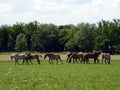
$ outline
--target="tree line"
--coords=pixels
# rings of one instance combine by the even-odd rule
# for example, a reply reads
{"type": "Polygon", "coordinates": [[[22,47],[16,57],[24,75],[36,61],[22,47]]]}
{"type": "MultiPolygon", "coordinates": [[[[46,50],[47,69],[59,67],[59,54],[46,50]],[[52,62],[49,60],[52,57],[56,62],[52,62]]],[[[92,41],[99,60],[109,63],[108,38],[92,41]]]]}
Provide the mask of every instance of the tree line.
{"type": "Polygon", "coordinates": [[[62,25],[46,24],[42,24],[36,21],[31,22],[27,23],[18,23],[11,25],[1,25],[0,28],[0,51],[27,51],[25,50],[31,51],[48,52],[75,51],[90,52],[96,50],[101,50],[105,52],[116,53],[120,53],[120,19],[114,19],[111,21],[102,20],[95,24],[85,23],[80,23],[76,25],[70,24],[66,25],[62,25]]]}

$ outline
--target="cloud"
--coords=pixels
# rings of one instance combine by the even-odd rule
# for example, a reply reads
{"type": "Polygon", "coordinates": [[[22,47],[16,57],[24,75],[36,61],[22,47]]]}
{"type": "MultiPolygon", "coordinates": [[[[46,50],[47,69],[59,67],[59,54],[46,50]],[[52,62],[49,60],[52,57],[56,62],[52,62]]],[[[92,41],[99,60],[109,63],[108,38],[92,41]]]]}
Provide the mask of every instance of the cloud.
{"type": "Polygon", "coordinates": [[[0,3],[0,14],[5,13],[7,13],[11,12],[12,8],[11,4],[9,3],[0,3]]]}
{"type": "Polygon", "coordinates": [[[47,23],[62,24],[68,24],[72,23],[73,24],[77,24],[81,22],[84,22],[95,23],[102,19],[109,20],[111,20],[115,18],[119,18],[120,14],[119,10],[120,8],[120,0],[25,0],[27,1],[21,0],[16,0],[15,2],[12,0],[4,0],[4,2],[0,2],[0,8],[4,8],[0,10],[0,15],[1,15],[0,19],[0,24],[6,23],[7,25],[8,21],[7,20],[11,21],[8,23],[23,22],[27,22],[36,20],[42,23],[47,23]]]}

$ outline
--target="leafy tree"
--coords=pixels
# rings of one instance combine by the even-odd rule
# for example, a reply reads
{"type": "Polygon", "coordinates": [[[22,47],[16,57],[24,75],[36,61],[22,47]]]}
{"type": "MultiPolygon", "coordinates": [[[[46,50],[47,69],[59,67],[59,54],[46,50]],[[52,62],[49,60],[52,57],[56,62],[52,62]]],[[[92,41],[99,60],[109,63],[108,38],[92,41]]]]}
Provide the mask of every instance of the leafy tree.
{"type": "Polygon", "coordinates": [[[77,46],[78,46],[80,51],[92,51],[94,48],[94,42],[95,44],[94,38],[95,40],[97,29],[96,31],[96,26],[97,25],[93,24],[85,23],[87,24],[83,23],[79,23],[81,24],[77,24],[79,25],[77,26],[79,30],[80,31],[76,32],[74,39],[76,42],[77,46]]]}
{"type": "Polygon", "coordinates": [[[37,27],[39,28],[37,30],[35,34],[34,32],[34,35],[32,37],[32,48],[36,50],[38,50],[41,51],[39,50],[46,51],[58,51],[59,49],[59,47],[58,34],[57,35],[58,30],[57,26],[52,24],[41,24],[37,27]]]}
{"type": "Polygon", "coordinates": [[[8,29],[9,31],[10,27],[6,25],[3,25],[0,29],[0,50],[3,51],[8,51],[8,45],[7,47],[8,43],[9,35],[8,29]]]}
{"type": "Polygon", "coordinates": [[[103,20],[98,23],[98,30],[99,36],[96,37],[96,45],[95,43],[96,48],[101,48],[104,52],[108,52],[113,53],[118,52],[116,53],[120,52],[119,48],[120,42],[120,34],[119,36],[120,32],[120,20],[118,19],[119,20],[114,19],[113,21],[107,21],[103,20]]]}
{"type": "Polygon", "coordinates": [[[71,24],[70,25],[60,26],[59,27],[59,41],[61,45],[62,49],[62,51],[65,50],[71,51],[75,51],[76,49],[76,47],[75,49],[76,45],[74,41],[73,40],[74,34],[75,34],[77,30],[76,26],[75,26],[71,24]]]}
{"type": "Polygon", "coordinates": [[[24,32],[23,29],[24,31],[23,27],[24,29],[24,23],[17,23],[12,26],[11,27],[9,30],[9,35],[8,46],[9,50],[14,51],[16,42],[16,39],[19,34],[24,32]]]}
{"type": "Polygon", "coordinates": [[[32,46],[32,42],[31,39],[32,37],[37,31],[39,23],[36,21],[32,22],[31,22],[27,24],[25,24],[24,28],[25,36],[26,34],[27,44],[27,49],[30,50],[31,50],[32,46]]]}
{"type": "Polygon", "coordinates": [[[27,41],[25,35],[22,33],[20,33],[17,37],[15,46],[15,50],[18,51],[23,51],[27,50],[27,41]]]}

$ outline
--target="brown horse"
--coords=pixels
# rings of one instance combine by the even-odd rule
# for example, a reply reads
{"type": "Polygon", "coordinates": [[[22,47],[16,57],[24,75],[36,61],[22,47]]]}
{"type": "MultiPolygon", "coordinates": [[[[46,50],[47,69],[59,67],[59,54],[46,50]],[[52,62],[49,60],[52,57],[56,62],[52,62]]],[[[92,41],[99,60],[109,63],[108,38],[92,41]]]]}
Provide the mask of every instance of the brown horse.
{"type": "Polygon", "coordinates": [[[31,63],[32,64],[33,64],[31,60],[36,59],[38,64],[40,64],[40,59],[38,58],[43,56],[36,54],[25,53],[28,57],[28,58],[31,63]]]}
{"type": "Polygon", "coordinates": [[[97,52],[89,53],[91,52],[86,53],[82,56],[85,56],[83,57],[84,59],[84,63],[87,62],[85,63],[89,63],[89,58],[93,58],[94,60],[94,64],[98,63],[96,64],[100,63],[98,58],[101,53],[101,51],[95,51],[97,52]]]}
{"type": "Polygon", "coordinates": [[[82,64],[83,58],[83,54],[81,53],[82,54],[77,53],[73,53],[69,58],[70,59],[68,59],[70,64],[71,60],[72,59],[73,59],[73,63],[76,61],[78,64],[77,58],[82,64]],[[74,60],[75,60],[75,61],[74,62],[74,60]]]}
{"type": "Polygon", "coordinates": [[[67,62],[69,62],[70,63],[73,58],[70,59],[70,58],[73,54],[77,54],[79,52],[69,52],[71,53],[67,54],[66,58],[67,57],[66,63],[67,62]]]}
{"type": "Polygon", "coordinates": [[[60,60],[62,64],[63,64],[62,60],[60,56],[60,55],[49,54],[45,54],[44,57],[45,60],[48,56],[49,60],[49,63],[52,64],[53,64],[53,60],[56,60],[58,65],[58,60],[60,60]]]}

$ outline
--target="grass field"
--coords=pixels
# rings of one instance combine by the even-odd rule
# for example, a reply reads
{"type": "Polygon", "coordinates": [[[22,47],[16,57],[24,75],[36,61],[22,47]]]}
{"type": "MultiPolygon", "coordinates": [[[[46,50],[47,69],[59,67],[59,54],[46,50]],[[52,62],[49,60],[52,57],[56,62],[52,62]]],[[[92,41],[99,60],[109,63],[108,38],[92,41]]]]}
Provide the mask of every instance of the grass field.
{"type": "Polygon", "coordinates": [[[56,65],[57,64],[51,65],[49,64],[47,60],[43,61],[42,59],[41,64],[42,65],[38,65],[36,61],[32,62],[35,64],[31,65],[14,65],[14,62],[12,61],[0,61],[0,90],[120,90],[120,61],[118,60],[113,60],[111,65],[99,64],[93,64],[93,62],[91,59],[91,64],[75,64],[71,63],[69,64],[64,62],[64,64],[60,64],[56,65]]]}

